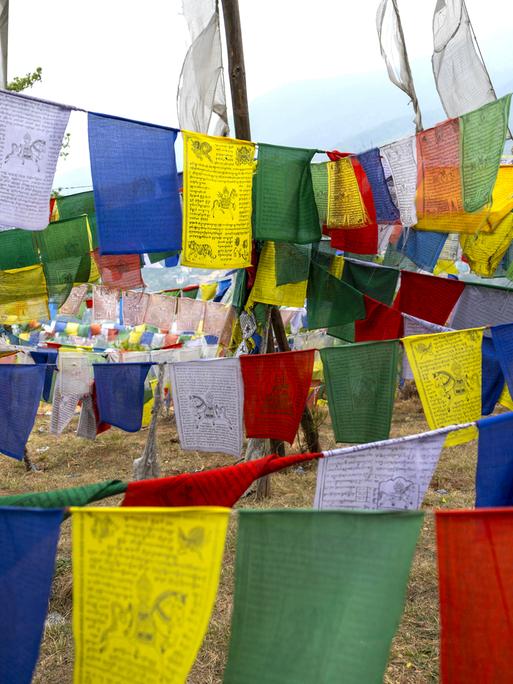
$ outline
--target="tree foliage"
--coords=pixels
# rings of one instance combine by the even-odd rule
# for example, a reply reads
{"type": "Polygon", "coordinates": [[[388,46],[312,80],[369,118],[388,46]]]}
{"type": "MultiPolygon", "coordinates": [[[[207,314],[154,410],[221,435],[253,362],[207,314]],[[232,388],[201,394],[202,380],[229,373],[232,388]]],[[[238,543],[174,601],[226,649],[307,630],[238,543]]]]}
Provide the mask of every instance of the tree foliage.
{"type": "Polygon", "coordinates": [[[12,91],[19,92],[32,87],[36,82],[41,82],[42,78],[42,67],[37,67],[35,71],[31,73],[28,73],[24,76],[19,77],[15,77],[12,81],[7,84],[6,89],[12,91]]]}

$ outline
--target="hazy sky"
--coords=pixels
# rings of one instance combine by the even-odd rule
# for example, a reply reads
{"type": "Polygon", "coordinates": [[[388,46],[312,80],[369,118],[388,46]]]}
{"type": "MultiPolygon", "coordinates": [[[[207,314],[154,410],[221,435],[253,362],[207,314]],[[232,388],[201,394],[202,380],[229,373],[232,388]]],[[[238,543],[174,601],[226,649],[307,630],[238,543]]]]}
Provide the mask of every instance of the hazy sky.
{"type": "MultiPolygon", "coordinates": [[[[38,66],[43,67],[43,82],[32,89],[32,94],[89,109],[153,122],[176,126],[176,92],[178,79],[187,44],[187,34],[179,0],[10,0],[9,78],[31,71],[38,66]]],[[[374,18],[379,0],[239,0],[241,14],[249,96],[250,100],[289,82],[381,70],[386,80],[387,74],[379,52],[374,18]]],[[[513,0],[467,0],[467,6],[490,71],[513,69],[513,0]],[[506,57],[502,60],[498,45],[504,45],[506,57]]],[[[410,58],[430,58],[432,50],[431,22],[435,0],[398,0],[410,58]]],[[[59,178],[64,178],[71,169],[83,166],[88,153],[84,124],[85,115],[72,114],[72,153],[66,162],[60,163],[59,178]]],[[[284,116],[298,116],[297,112],[284,112],[284,116]]]]}

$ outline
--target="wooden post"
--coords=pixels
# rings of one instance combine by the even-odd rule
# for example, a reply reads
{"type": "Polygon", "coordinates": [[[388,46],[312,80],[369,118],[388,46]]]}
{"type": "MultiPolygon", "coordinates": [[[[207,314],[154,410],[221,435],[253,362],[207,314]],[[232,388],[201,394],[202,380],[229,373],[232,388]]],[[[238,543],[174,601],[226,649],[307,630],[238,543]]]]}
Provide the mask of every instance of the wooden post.
{"type": "MultiPolygon", "coordinates": [[[[222,0],[223,12],[228,59],[228,66],[235,130],[236,137],[241,140],[251,140],[249,113],[241,26],[238,0],[222,0]]],[[[302,419],[302,424],[309,450],[320,451],[318,435],[309,410],[306,406],[302,419]]],[[[289,349],[282,320],[278,310],[275,306],[270,306],[272,325],[280,351],[285,351],[289,349]]],[[[261,498],[269,496],[270,486],[269,478],[265,477],[256,487],[261,498]]],[[[284,450],[283,443],[271,443],[280,454],[284,450]]],[[[264,340],[262,345],[265,351],[267,344],[267,340],[264,340]]]]}
{"type": "Polygon", "coordinates": [[[238,0],[222,0],[228,58],[229,76],[236,138],[243,140],[251,140],[249,113],[246,82],[242,37],[238,0]]]}

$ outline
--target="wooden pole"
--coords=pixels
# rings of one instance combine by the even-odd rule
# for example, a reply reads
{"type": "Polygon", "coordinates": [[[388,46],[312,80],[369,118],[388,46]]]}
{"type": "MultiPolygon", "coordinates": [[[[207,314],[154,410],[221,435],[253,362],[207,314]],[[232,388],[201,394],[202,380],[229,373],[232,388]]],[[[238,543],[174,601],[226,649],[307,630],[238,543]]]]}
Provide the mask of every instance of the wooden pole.
{"type": "Polygon", "coordinates": [[[250,124],[243,50],[242,36],[238,0],[222,0],[228,58],[229,76],[236,138],[243,140],[251,140],[250,124]]]}
{"type": "MultiPolygon", "coordinates": [[[[243,140],[251,140],[251,136],[243,48],[242,35],[238,0],[222,0],[223,12],[228,59],[229,76],[236,138],[243,140]]],[[[318,434],[308,407],[305,407],[302,419],[302,424],[309,450],[320,451],[318,434]]],[[[280,351],[287,351],[289,348],[281,316],[277,308],[272,305],[271,310],[272,327],[280,351]]],[[[283,445],[277,442],[273,444],[279,453],[283,451],[283,445]]],[[[268,493],[268,478],[264,486],[266,490],[264,496],[268,493]]],[[[264,353],[266,352],[267,340],[263,340],[264,353]]]]}

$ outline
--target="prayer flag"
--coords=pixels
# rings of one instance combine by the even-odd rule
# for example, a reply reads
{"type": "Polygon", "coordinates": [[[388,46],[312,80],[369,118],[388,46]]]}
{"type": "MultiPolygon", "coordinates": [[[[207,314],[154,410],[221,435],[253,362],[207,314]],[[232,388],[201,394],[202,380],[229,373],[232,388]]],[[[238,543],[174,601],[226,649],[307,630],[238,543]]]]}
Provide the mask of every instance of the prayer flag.
{"type": "Polygon", "coordinates": [[[181,249],[181,213],[174,147],[177,130],[99,114],[88,113],[89,146],[96,212],[100,254],[136,254],[181,249]]]}
{"type": "Polygon", "coordinates": [[[392,199],[388,185],[386,181],[381,160],[380,152],[378,148],[374,148],[356,156],[363,169],[370,185],[376,212],[376,219],[378,224],[393,223],[400,219],[399,212],[392,199]]]}
{"type": "Polygon", "coordinates": [[[478,456],[476,474],[476,508],[487,507],[487,508],[513,506],[513,445],[512,441],[513,427],[513,411],[503,414],[479,420],[477,424],[479,432],[478,445],[478,456]]]}
{"type": "Polygon", "coordinates": [[[513,213],[508,213],[498,224],[493,232],[486,232],[483,230],[471,235],[466,236],[462,236],[461,241],[463,253],[472,271],[482,277],[492,277],[499,266],[511,243],[513,238],[513,213]]]}
{"type": "Polygon", "coordinates": [[[505,386],[505,378],[497,352],[494,345],[494,341],[491,338],[483,336],[482,347],[482,414],[487,415],[491,414],[500,398],[505,386]]]}
{"type": "Polygon", "coordinates": [[[324,458],[319,461],[317,472],[317,481],[314,507],[320,509],[372,509],[395,510],[419,509],[436,468],[446,435],[442,434],[425,433],[418,435],[397,438],[371,444],[359,445],[326,453],[324,458]]]}
{"type": "Polygon", "coordinates": [[[346,324],[356,320],[365,318],[365,308],[363,295],[348,284],[336,278],[323,268],[312,261],[310,271],[310,277],[308,281],[307,298],[307,317],[309,329],[324,328],[346,324]]]}
{"type": "Polygon", "coordinates": [[[143,324],[145,320],[146,314],[150,301],[150,295],[143,292],[129,291],[124,291],[122,294],[122,306],[123,324],[127,326],[134,326],[143,324]]]}
{"type": "Polygon", "coordinates": [[[447,234],[438,232],[419,231],[412,228],[404,228],[396,247],[397,251],[405,255],[415,264],[420,268],[427,271],[433,272],[447,239],[447,234]]]}
{"type": "Polygon", "coordinates": [[[509,289],[486,285],[476,285],[467,283],[455,308],[451,323],[451,327],[458,329],[471,328],[481,326],[496,326],[513,322],[513,298],[509,289]]]}
{"type": "Polygon", "coordinates": [[[127,488],[127,484],[119,480],[107,480],[102,482],[74,487],[43,492],[37,492],[5,496],[0,496],[0,506],[8,506],[38,508],[63,508],[71,506],[84,506],[90,503],[123,493],[127,488]]]}
{"type": "Polygon", "coordinates": [[[413,135],[381,147],[380,152],[390,167],[394,184],[401,221],[404,226],[411,227],[417,223],[415,200],[417,177],[416,137],[413,135]]]}
{"type": "Polygon", "coordinates": [[[0,271],[0,324],[12,325],[14,323],[23,323],[32,320],[47,320],[49,317],[47,288],[42,265],[37,265],[18,269],[0,271]]]}
{"type": "Polygon", "coordinates": [[[276,455],[270,455],[256,460],[244,461],[235,465],[190,473],[183,473],[177,476],[130,482],[121,506],[216,506],[233,507],[238,500],[255,480],[267,474],[278,471],[296,464],[321,457],[321,454],[311,454],[307,453],[280,457],[276,455]]]}
{"type": "Polygon", "coordinates": [[[400,272],[398,269],[371,263],[353,261],[346,258],[344,261],[344,269],[342,275],[342,280],[349,285],[371,298],[389,306],[392,304],[394,297],[400,272]]]}
{"type": "Polygon", "coordinates": [[[328,404],[336,442],[358,443],[387,439],[389,435],[398,374],[399,346],[398,341],[385,341],[350,345],[341,347],[320,349],[328,395],[328,404]]]}
{"type": "Polygon", "coordinates": [[[440,662],[441,675],[440,680],[443,684],[494,683],[505,683],[511,680],[511,655],[513,648],[513,633],[510,616],[513,612],[513,510],[484,510],[436,511],[436,524],[441,625],[440,662]]]}
{"type": "MultiPolygon", "coordinates": [[[[404,338],[403,342],[413,373],[428,425],[432,429],[475,421],[481,417],[481,397],[482,383],[481,352],[483,329],[474,329],[427,335],[420,335],[404,338]]],[[[476,428],[472,427],[449,434],[445,445],[450,446],[464,443],[476,437],[476,428]]]]}
{"type": "Polygon", "coordinates": [[[119,317],[119,298],[120,294],[119,290],[112,289],[107,287],[99,286],[94,286],[92,290],[93,311],[93,321],[108,321],[117,322],[119,317]]]}
{"type": "Polygon", "coordinates": [[[0,232],[0,270],[17,269],[39,264],[39,257],[33,237],[33,233],[29,231],[18,229],[6,230],[0,232]]]}
{"type": "Polygon", "coordinates": [[[42,393],[45,379],[45,366],[36,364],[0,364],[0,452],[17,459],[23,459],[25,447],[33,427],[42,393]]]}
{"type": "Polygon", "coordinates": [[[439,325],[444,325],[465,288],[465,284],[455,280],[416,273],[409,271],[402,271],[400,288],[394,301],[394,308],[402,312],[439,325]]]}
{"type": "Polygon", "coordinates": [[[461,174],[464,209],[468,212],[473,212],[492,202],[492,194],[498,172],[507,132],[511,95],[506,95],[498,100],[484,105],[479,109],[463,115],[460,119],[461,145],[461,174]]]}
{"type": "Polygon", "coordinates": [[[284,241],[299,244],[317,242],[321,237],[320,223],[312,184],[311,161],[316,151],[312,150],[271,145],[258,143],[258,161],[255,182],[255,202],[253,218],[254,226],[254,236],[256,240],[284,241]]]}
{"type": "Polygon", "coordinates": [[[234,605],[228,661],[223,684],[307,684],[342,681],[346,684],[381,682],[386,667],[390,645],[401,616],[410,566],[423,516],[420,512],[393,512],[306,511],[298,510],[268,511],[241,510],[239,514],[234,605]]]}
{"type": "Polygon", "coordinates": [[[184,144],[183,244],[182,265],[203,268],[242,268],[251,265],[252,238],[251,233],[252,188],[254,168],[255,145],[249,142],[226,138],[205,136],[198,133],[182,132],[184,144]]]}
{"type": "Polygon", "coordinates": [[[350,230],[332,229],[326,228],[322,231],[330,237],[330,244],[333,249],[340,250],[349,253],[361,255],[373,255],[378,253],[378,227],[374,224],[370,224],[359,228],[354,228],[350,230]]]}
{"type": "Polygon", "coordinates": [[[164,680],[171,684],[182,684],[186,680],[206,631],[216,595],[230,509],[211,507],[182,509],[106,508],[72,509],[73,597],[73,629],[75,641],[75,684],[85,684],[103,679],[107,671],[113,681],[134,684],[159,684],[164,680]]]}
{"type": "Polygon", "coordinates": [[[503,374],[509,390],[510,394],[513,392],[513,323],[502,325],[492,327],[491,331],[493,343],[503,374]]]}
{"type": "Polygon", "coordinates": [[[2,192],[0,198],[0,226],[11,226],[28,230],[43,230],[48,224],[50,195],[63,137],[69,119],[70,109],[60,105],[51,104],[4,91],[0,93],[0,138],[2,142],[0,146],[0,158],[2,162],[1,180],[2,192]]]}
{"type": "MultiPolygon", "coordinates": [[[[452,328],[438,325],[406,314],[401,314],[404,322],[404,337],[418,335],[452,331],[452,328]]],[[[409,363],[407,354],[403,354],[402,378],[404,379],[413,380],[414,377],[409,363]]]]}
{"type": "Polygon", "coordinates": [[[0,593],[2,597],[0,653],[0,681],[4,684],[30,684],[37,660],[46,617],[62,516],[62,510],[15,509],[1,508],[0,515],[0,593]]]}
{"type": "Polygon", "coordinates": [[[239,458],[242,448],[243,432],[242,428],[244,395],[239,358],[223,358],[175,363],[170,366],[173,398],[177,428],[182,449],[206,452],[224,452],[239,458]]]}
{"type": "Polygon", "coordinates": [[[314,195],[320,223],[325,224],[327,220],[328,200],[328,171],[327,166],[328,162],[323,162],[321,163],[313,163],[310,165],[314,195]]]}
{"type": "Polygon", "coordinates": [[[67,298],[58,311],[64,315],[77,316],[81,306],[87,294],[88,288],[87,284],[82,284],[72,288],[67,298]]]}
{"type": "Polygon", "coordinates": [[[49,403],[51,394],[52,384],[54,377],[54,373],[56,369],[56,364],[58,356],[58,351],[50,349],[42,349],[35,351],[31,351],[30,354],[35,363],[43,365],[45,369],[43,393],[42,396],[43,400],[49,403]]]}
{"type": "Polygon", "coordinates": [[[175,320],[177,305],[177,298],[167,295],[151,294],[144,319],[144,322],[157,327],[162,330],[170,330],[175,320]]]}
{"type": "Polygon", "coordinates": [[[177,332],[188,332],[194,334],[200,326],[203,320],[206,304],[201,300],[197,300],[186,297],[179,297],[177,301],[176,328],[177,332]]]}
{"type": "Polygon", "coordinates": [[[244,421],[248,437],[284,440],[293,444],[307,400],[312,378],[315,350],[309,350],[240,356],[240,363],[244,387],[244,421]]]}
{"type": "Polygon", "coordinates": [[[119,290],[124,290],[140,288],[145,286],[144,282],[142,278],[140,258],[138,254],[123,254],[110,255],[108,254],[102,255],[96,249],[93,254],[101,276],[102,285],[119,290]]]}
{"type": "Polygon", "coordinates": [[[144,384],[149,370],[152,365],[152,362],[130,362],[126,363],[93,363],[95,385],[96,389],[100,421],[129,432],[136,432],[141,429],[144,398],[144,384]]]}
{"type": "Polygon", "coordinates": [[[327,227],[331,229],[336,228],[361,228],[368,225],[376,224],[376,213],[371,188],[364,172],[357,158],[347,156],[328,162],[328,200],[327,227]]]}
{"type": "Polygon", "coordinates": [[[275,242],[265,242],[259,258],[255,280],[248,301],[248,307],[255,302],[259,302],[279,306],[286,306],[294,308],[302,308],[305,302],[308,280],[279,286],[277,284],[276,276],[275,253],[275,242]]]}
{"type": "Polygon", "coordinates": [[[291,283],[297,283],[308,279],[310,267],[311,251],[311,245],[297,245],[290,243],[282,242],[275,242],[275,260],[276,284],[279,286],[291,283]]]}

